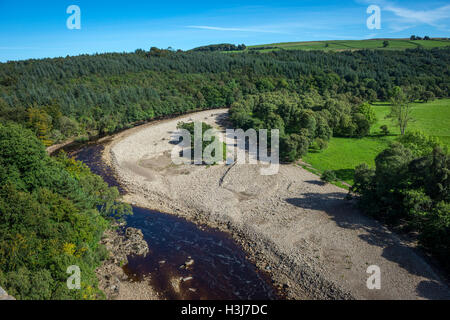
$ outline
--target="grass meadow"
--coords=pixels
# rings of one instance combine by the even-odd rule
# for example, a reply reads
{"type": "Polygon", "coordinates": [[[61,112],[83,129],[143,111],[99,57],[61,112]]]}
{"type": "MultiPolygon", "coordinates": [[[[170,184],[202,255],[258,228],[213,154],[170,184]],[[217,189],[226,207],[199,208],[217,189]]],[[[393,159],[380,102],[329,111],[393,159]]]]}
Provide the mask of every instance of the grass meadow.
{"type": "MultiPolygon", "coordinates": [[[[373,103],[377,116],[377,122],[372,126],[370,135],[363,138],[343,138],[335,137],[331,138],[327,149],[320,152],[310,152],[302,160],[309,164],[320,173],[326,170],[331,170],[335,171],[337,177],[349,184],[353,183],[354,168],[359,164],[364,162],[373,167],[375,157],[400,135],[400,131],[391,120],[386,118],[390,110],[389,103],[373,103]],[[388,125],[390,133],[388,136],[382,136],[380,128],[381,125],[388,125]]],[[[450,99],[441,99],[426,103],[414,103],[413,113],[414,121],[409,124],[407,131],[415,131],[420,130],[431,136],[438,137],[442,143],[450,147],[450,99]]]]}
{"type": "MultiPolygon", "coordinates": [[[[298,42],[277,43],[261,45],[250,46],[247,48],[270,47],[274,47],[286,50],[316,50],[335,51],[350,50],[371,49],[394,50],[411,49],[419,47],[425,48],[429,48],[450,46],[450,40],[420,40],[398,39],[387,39],[390,44],[386,47],[383,46],[384,39],[374,39],[372,40],[340,40],[320,41],[298,42]]],[[[262,52],[276,50],[278,49],[263,49],[262,52]]]]}

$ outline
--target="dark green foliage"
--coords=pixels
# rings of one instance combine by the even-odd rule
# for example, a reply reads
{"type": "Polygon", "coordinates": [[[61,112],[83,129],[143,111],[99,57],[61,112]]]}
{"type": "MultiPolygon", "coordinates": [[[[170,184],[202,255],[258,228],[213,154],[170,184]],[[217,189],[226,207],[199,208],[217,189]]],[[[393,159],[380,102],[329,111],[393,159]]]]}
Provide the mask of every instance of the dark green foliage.
{"type": "Polygon", "coordinates": [[[434,137],[430,137],[419,131],[411,131],[413,132],[408,132],[404,135],[399,137],[399,141],[406,147],[416,156],[424,156],[432,153],[433,149],[441,146],[439,139],[434,137]]]}
{"type": "Polygon", "coordinates": [[[364,116],[370,125],[371,125],[377,122],[377,119],[375,111],[371,104],[370,104],[366,102],[356,108],[356,112],[361,114],[364,115],[364,116]]]}
{"type": "Polygon", "coordinates": [[[370,169],[367,165],[363,164],[355,168],[355,182],[352,188],[353,192],[359,194],[359,205],[367,212],[392,224],[406,222],[406,229],[417,231],[420,244],[441,260],[444,266],[449,266],[450,259],[450,157],[447,152],[443,150],[437,141],[420,133],[407,133],[376,157],[376,169],[370,169]]]}
{"type": "Polygon", "coordinates": [[[429,91],[423,91],[422,95],[421,93],[421,98],[425,103],[429,101],[434,101],[435,99],[435,94],[433,92],[429,91]]]}
{"type": "Polygon", "coordinates": [[[388,126],[387,125],[383,125],[379,127],[381,128],[380,129],[383,135],[386,136],[390,133],[389,130],[388,126]]]}
{"type": "Polygon", "coordinates": [[[233,44],[216,44],[214,45],[210,45],[199,47],[192,49],[192,51],[202,51],[206,52],[219,51],[238,51],[247,49],[245,44],[241,44],[237,46],[233,44]]]}
{"type": "Polygon", "coordinates": [[[97,298],[102,296],[97,287],[97,281],[94,271],[104,257],[98,243],[103,232],[109,225],[108,220],[113,213],[119,215],[129,213],[129,207],[115,202],[119,195],[117,189],[110,189],[101,178],[92,174],[86,166],[64,156],[54,159],[48,156],[42,144],[32,132],[17,125],[0,125],[0,285],[5,288],[18,299],[84,299],[97,298]],[[68,290],[66,286],[67,275],[66,270],[69,265],[78,265],[82,273],[82,290],[68,290]]]}
{"type": "Polygon", "coordinates": [[[321,178],[322,181],[330,183],[336,181],[337,178],[335,172],[331,170],[326,170],[322,173],[321,178]]]}
{"type": "MultiPolygon", "coordinates": [[[[188,131],[189,131],[191,138],[191,148],[192,152],[191,154],[193,160],[194,158],[194,150],[195,140],[194,142],[195,134],[195,124],[196,123],[192,122],[187,123],[181,122],[177,124],[177,128],[180,129],[184,129],[188,131]]],[[[207,130],[213,129],[212,126],[208,125],[207,123],[201,122],[201,133],[202,135],[200,136],[202,144],[202,155],[207,147],[210,145],[214,145],[215,142],[217,138],[217,136],[213,136],[210,141],[208,141],[204,139],[204,135],[207,130]]],[[[226,148],[225,143],[222,143],[222,160],[227,158],[226,157],[226,148]]],[[[215,150],[213,150],[211,154],[212,157],[215,157],[215,150]]]]}
{"type": "MultiPolygon", "coordinates": [[[[179,52],[151,47],[150,51],[138,50],[133,53],[119,53],[0,63],[0,122],[9,120],[20,123],[34,131],[47,145],[73,136],[107,134],[126,127],[132,123],[200,109],[230,106],[244,97],[274,91],[285,90],[292,94],[302,94],[314,92],[325,100],[332,97],[346,96],[338,102],[328,102],[329,114],[325,115],[335,135],[350,136],[359,136],[364,129],[352,128],[353,116],[345,118],[354,112],[348,109],[365,101],[386,100],[392,88],[397,85],[403,87],[419,87],[438,98],[447,96],[450,91],[447,70],[450,60],[450,48],[428,50],[420,49],[401,51],[373,51],[367,50],[330,53],[319,51],[304,51],[286,50],[264,53],[249,51],[239,53],[203,52],[199,51],[179,52]],[[341,126],[335,124],[336,120],[342,122],[341,126]]],[[[301,107],[316,108],[316,99],[311,95],[301,107]]]]}
{"type": "Polygon", "coordinates": [[[328,146],[328,142],[325,140],[320,138],[316,138],[310,147],[313,150],[318,151],[326,149],[328,146]]]}
{"type": "Polygon", "coordinates": [[[292,162],[298,159],[307,153],[310,143],[310,139],[306,136],[304,132],[299,134],[293,133],[289,135],[285,135],[281,136],[280,141],[280,157],[282,161],[292,162]]]}
{"type": "Polygon", "coordinates": [[[280,129],[280,156],[283,161],[292,162],[305,155],[310,147],[314,150],[321,150],[327,147],[327,142],[332,135],[350,137],[362,137],[368,135],[370,131],[370,121],[375,121],[375,116],[372,107],[367,104],[352,107],[347,95],[339,95],[335,97],[321,97],[315,89],[300,95],[282,90],[272,92],[248,96],[233,103],[230,112],[234,127],[241,128],[245,130],[249,128],[260,129],[280,129]]]}

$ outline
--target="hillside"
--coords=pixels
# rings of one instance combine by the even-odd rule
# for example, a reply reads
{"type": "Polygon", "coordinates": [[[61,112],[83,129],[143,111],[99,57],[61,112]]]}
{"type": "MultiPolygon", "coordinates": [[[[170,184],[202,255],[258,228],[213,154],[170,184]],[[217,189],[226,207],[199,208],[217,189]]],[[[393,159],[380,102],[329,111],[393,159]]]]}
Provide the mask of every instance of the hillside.
{"type": "Polygon", "coordinates": [[[430,48],[450,46],[450,40],[445,40],[438,38],[440,39],[424,40],[396,39],[380,39],[358,40],[331,40],[317,41],[295,42],[290,42],[267,44],[248,46],[246,50],[269,51],[282,49],[287,50],[313,50],[336,51],[350,50],[373,49],[394,50],[398,50],[420,48],[430,48]],[[388,41],[389,43],[387,47],[382,46],[384,41],[388,41]]]}

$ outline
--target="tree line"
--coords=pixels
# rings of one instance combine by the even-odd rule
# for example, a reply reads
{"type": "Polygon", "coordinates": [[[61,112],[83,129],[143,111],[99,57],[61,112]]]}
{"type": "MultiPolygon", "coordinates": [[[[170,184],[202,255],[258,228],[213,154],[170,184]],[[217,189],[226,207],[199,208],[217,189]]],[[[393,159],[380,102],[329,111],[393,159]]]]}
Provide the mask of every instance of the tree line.
{"type": "Polygon", "coordinates": [[[109,134],[139,121],[146,121],[159,117],[196,110],[228,106],[248,96],[284,91],[299,95],[314,92],[327,99],[345,95],[350,104],[357,105],[366,101],[387,100],[394,86],[406,87],[419,99],[426,100],[448,96],[450,91],[449,72],[450,49],[387,51],[364,50],[352,52],[293,51],[228,53],[214,52],[180,52],[152,48],[148,51],[138,50],[133,53],[114,53],[50,59],[18,61],[0,64],[0,122],[14,121],[32,130],[47,145],[72,137],[109,134]]]}
{"type": "Polygon", "coordinates": [[[224,43],[225,44],[219,44],[203,46],[192,49],[192,51],[204,51],[208,52],[217,51],[239,51],[247,49],[245,44],[241,44],[237,45],[224,43]]]}

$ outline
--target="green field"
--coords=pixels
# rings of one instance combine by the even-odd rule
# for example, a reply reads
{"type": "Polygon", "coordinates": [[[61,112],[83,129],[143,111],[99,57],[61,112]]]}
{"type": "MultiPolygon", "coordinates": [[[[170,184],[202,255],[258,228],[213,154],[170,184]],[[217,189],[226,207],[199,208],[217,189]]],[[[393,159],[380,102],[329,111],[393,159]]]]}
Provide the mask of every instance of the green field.
{"type": "MultiPolygon", "coordinates": [[[[425,48],[429,48],[450,46],[450,40],[416,40],[412,41],[408,39],[385,39],[389,41],[389,45],[385,48],[383,46],[384,39],[374,39],[372,40],[340,40],[320,41],[298,42],[277,43],[261,45],[249,46],[247,50],[251,48],[274,47],[286,50],[315,50],[336,51],[349,50],[372,49],[395,50],[410,49],[420,47],[425,48]]],[[[277,49],[264,49],[260,51],[271,51],[277,49]]]]}
{"type": "MultiPolygon", "coordinates": [[[[374,106],[378,119],[377,123],[372,126],[371,135],[360,139],[354,138],[332,138],[327,149],[317,153],[308,153],[303,159],[304,162],[308,163],[314,168],[321,172],[325,170],[334,170],[338,178],[350,184],[353,184],[353,177],[354,167],[363,162],[373,166],[376,155],[388,146],[390,142],[396,139],[400,133],[398,128],[394,125],[390,119],[384,119],[389,112],[390,106],[386,103],[375,103],[374,106]],[[381,136],[379,127],[384,124],[388,126],[391,133],[389,136],[381,136]]],[[[445,145],[450,146],[450,99],[442,99],[426,103],[415,103],[413,113],[414,121],[409,124],[408,131],[420,130],[431,136],[438,137],[445,145]]]]}

